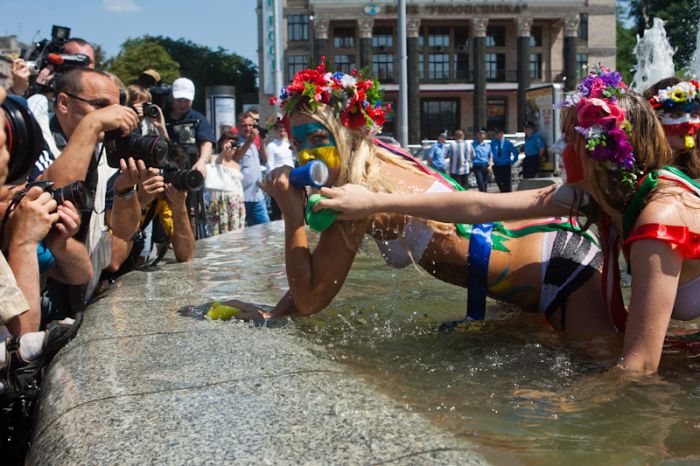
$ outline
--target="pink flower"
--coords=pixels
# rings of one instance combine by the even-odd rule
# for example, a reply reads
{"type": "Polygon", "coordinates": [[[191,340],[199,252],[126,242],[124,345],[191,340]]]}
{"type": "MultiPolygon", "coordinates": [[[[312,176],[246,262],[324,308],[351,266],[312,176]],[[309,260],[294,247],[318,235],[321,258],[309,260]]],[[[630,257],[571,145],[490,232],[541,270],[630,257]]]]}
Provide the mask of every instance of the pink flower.
{"type": "Polygon", "coordinates": [[[576,109],[577,111],[579,125],[585,128],[589,128],[600,122],[601,119],[610,115],[610,109],[608,105],[604,100],[596,98],[592,98],[590,99],[581,99],[577,105],[576,109]]]}
{"type": "Polygon", "coordinates": [[[603,92],[607,86],[603,81],[599,79],[595,79],[591,84],[588,97],[593,98],[598,98],[602,96],[603,92]]]}

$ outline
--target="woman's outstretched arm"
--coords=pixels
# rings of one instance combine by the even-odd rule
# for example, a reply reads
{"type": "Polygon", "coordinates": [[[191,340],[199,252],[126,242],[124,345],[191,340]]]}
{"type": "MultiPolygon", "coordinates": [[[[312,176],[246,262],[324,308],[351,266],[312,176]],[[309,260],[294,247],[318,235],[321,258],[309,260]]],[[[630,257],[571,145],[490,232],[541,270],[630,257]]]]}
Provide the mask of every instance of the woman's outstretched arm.
{"type": "Polygon", "coordinates": [[[321,188],[321,194],[327,197],[314,206],[315,211],[326,208],[338,211],[340,219],[360,219],[379,212],[392,212],[435,220],[448,223],[467,223],[472,224],[503,220],[515,220],[540,217],[570,215],[571,206],[576,204],[575,194],[572,189],[561,185],[554,185],[539,189],[507,193],[485,193],[473,191],[415,194],[391,193],[374,193],[359,185],[348,184],[337,188],[321,188]]]}

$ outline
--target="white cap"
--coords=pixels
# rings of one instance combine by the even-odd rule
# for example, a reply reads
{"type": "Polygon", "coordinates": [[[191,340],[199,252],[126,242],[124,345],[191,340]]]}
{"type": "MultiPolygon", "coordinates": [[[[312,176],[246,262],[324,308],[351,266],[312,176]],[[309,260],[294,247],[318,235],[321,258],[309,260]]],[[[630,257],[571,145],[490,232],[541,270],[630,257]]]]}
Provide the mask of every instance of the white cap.
{"type": "Polygon", "coordinates": [[[190,79],[186,78],[178,78],[173,82],[172,87],[172,94],[174,99],[178,99],[182,98],[190,100],[194,100],[195,90],[194,83],[190,79]]]}

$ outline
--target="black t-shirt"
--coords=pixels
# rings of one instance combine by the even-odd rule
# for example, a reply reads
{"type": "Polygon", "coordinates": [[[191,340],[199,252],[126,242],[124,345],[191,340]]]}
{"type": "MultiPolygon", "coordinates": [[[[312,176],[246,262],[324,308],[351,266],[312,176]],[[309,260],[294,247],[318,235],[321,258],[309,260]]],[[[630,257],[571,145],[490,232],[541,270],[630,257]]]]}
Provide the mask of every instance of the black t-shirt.
{"type": "Polygon", "coordinates": [[[177,120],[172,119],[169,112],[166,116],[167,129],[171,140],[179,144],[195,144],[198,146],[203,142],[208,141],[215,145],[216,139],[210,123],[204,115],[192,109],[190,109],[187,113],[177,120]],[[198,121],[194,134],[191,132],[186,123],[191,121],[198,121]]]}

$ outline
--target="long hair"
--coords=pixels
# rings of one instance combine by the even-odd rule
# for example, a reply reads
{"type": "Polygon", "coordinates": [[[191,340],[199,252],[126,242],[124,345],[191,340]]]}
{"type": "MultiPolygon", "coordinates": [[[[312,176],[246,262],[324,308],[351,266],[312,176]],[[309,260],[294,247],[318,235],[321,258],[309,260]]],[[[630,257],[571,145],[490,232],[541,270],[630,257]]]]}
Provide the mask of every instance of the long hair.
{"type": "MultiPolygon", "coordinates": [[[[675,155],[674,165],[689,176],[694,179],[700,178],[700,131],[694,135],[695,143],[695,147],[691,149],[683,151],[675,155]]],[[[654,97],[662,89],[673,86],[683,81],[681,77],[674,76],[662,79],[651,86],[643,93],[644,97],[648,100],[654,97]]]]}
{"type": "MultiPolygon", "coordinates": [[[[370,191],[392,193],[398,191],[398,185],[391,179],[381,173],[381,163],[388,163],[417,174],[425,174],[412,162],[401,158],[387,151],[376,144],[372,140],[362,129],[352,129],[343,125],[334,110],[326,105],[322,105],[314,111],[305,106],[300,107],[298,112],[313,119],[326,127],[333,136],[340,156],[339,176],[336,185],[340,186],[348,183],[361,184],[367,187],[370,191]]],[[[349,248],[356,249],[358,245],[349,241],[347,234],[350,230],[361,228],[365,230],[371,219],[350,222],[341,222],[341,230],[349,248]]],[[[427,221],[433,230],[443,233],[455,230],[452,225],[431,221],[427,221]]],[[[381,218],[383,214],[376,214],[375,218],[381,218]]]]}
{"type": "MultiPolygon", "coordinates": [[[[645,172],[651,170],[658,169],[674,162],[674,158],[662,127],[653,109],[643,96],[633,91],[629,90],[619,97],[617,103],[625,111],[625,118],[632,126],[631,134],[629,139],[634,151],[635,160],[640,169],[645,172]]],[[[586,149],[586,139],[575,130],[577,116],[575,107],[567,107],[562,114],[562,127],[567,141],[572,145],[581,159],[585,179],[590,183],[592,194],[601,207],[621,212],[635,191],[635,187],[630,186],[621,182],[618,171],[608,169],[606,165],[591,158],[586,149]]]]}

